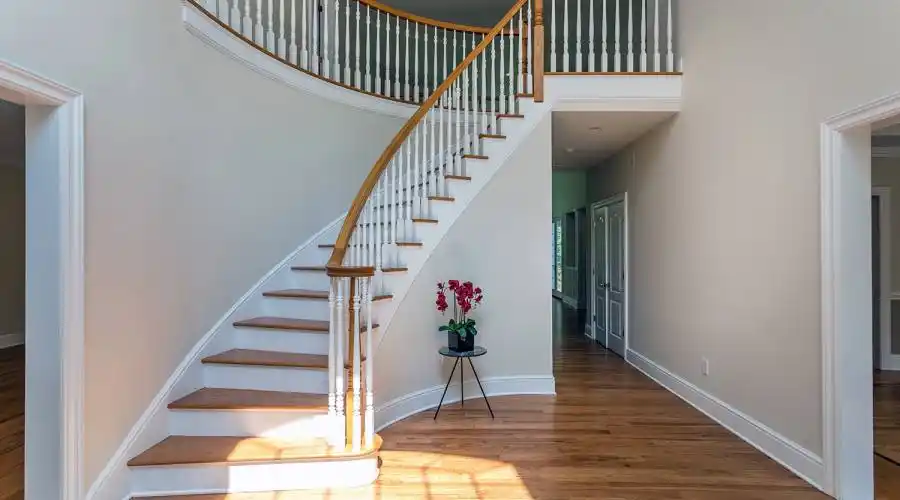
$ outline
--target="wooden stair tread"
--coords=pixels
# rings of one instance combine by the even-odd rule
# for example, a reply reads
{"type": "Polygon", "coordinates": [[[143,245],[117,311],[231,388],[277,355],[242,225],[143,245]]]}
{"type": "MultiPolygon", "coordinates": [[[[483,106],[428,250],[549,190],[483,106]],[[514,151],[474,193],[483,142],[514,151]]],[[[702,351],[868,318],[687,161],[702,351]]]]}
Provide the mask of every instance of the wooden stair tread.
{"type": "Polygon", "coordinates": [[[415,223],[419,223],[436,224],[439,222],[437,219],[425,218],[414,218],[411,220],[415,223]]]}
{"type": "Polygon", "coordinates": [[[533,98],[535,94],[531,93],[516,93],[515,97],[518,98],[533,98]]]}
{"type": "Polygon", "coordinates": [[[167,408],[181,410],[281,410],[328,411],[327,395],[256,390],[251,390],[216,388],[203,388],[169,404],[167,408]]]}
{"type": "MultiPolygon", "coordinates": [[[[289,318],[277,317],[257,317],[239,321],[232,324],[236,327],[243,327],[300,331],[313,332],[323,332],[327,333],[329,330],[329,322],[321,320],[313,320],[289,318]]],[[[327,299],[327,293],[325,298],[327,299]]]]}
{"type": "Polygon", "coordinates": [[[483,134],[479,134],[479,138],[486,139],[503,139],[503,140],[507,139],[507,136],[500,134],[487,134],[481,133],[483,134]]]}
{"type": "Polygon", "coordinates": [[[348,459],[365,457],[377,452],[381,445],[381,439],[376,435],[375,446],[371,449],[355,453],[349,448],[336,448],[329,446],[325,438],[309,438],[301,441],[254,437],[201,436],[170,436],[132,459],[127,464],[132,467],[147,466],[210,464],[259,463],[285,461],[308,461],[328,459],[348,459]]]}
{"type": "Polygon", "coordinates": [[[460,180],[471,181],[472,177],[471,176],[446,174],[444,178],[455,180],[460,180]]]}
{"type": "Polygon", "coordinates": [[[464,159],[469,159],[488,160],[489,158],[490,157],[484,155],[470,154],[465,154],[461,157],[464,159]]]}
{"type": "Polygon", "coordinates": [[[524,118],[526,117],[522,114],[513,114],[508,113],[504,114],[498,114],[497,117],[500,118],[524,118]]]}
{"type": "Polygon", "coordinates": [[[387,273],[394,273],[407,272],[409,268],[405,267],[384,267],[386,268],[382,268],[382,272],[387,273]]]}
{"type": "Polygon", "coordinates": [[[455,197],[445,196],[428,196],[429,201],[430,200],[437,201],[447,201],[451,202],[455,201],[455,197]]]}
{"type": "MultiPolygon", "coordinates": [[[[248,349],[231,349],[231,350],[204,358],[202,362],[206,364],[219,364],[276,367],[289,368],[328,369],[328,356],[311,354],[275,351],[268,351],[248,349]]],[[[349,364],[345,363],[345,368],[349,368],[349,364]]],[[[361,361],[366,361],[364,356],[361,361]]]]}
{"type": "MultiPolygon", "coordinates": [[[[327,300],[328,298],[328,291],[318,290],[296,289],[285,289],[265,292],[262,294],[266,297],[298,299],[327,300]]],[[[389,294],[373,295],[373,301],[387,300],[393,297],[389,294]]],[[[326,332],[327,330],[328,322],[324,322],[326,327],[326,332]]]]}

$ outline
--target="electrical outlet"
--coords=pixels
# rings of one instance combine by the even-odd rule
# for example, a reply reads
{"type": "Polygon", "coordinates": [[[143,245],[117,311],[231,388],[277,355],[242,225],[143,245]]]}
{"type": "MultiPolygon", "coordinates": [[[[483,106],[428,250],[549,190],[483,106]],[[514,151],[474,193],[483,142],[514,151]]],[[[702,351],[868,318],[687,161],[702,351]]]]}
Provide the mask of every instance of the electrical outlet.
{"type": "Polygon", "coordinates": [[[709,374],[709,361],[705,356],[702,360],[701,368],[701,372],[703,376],[708,376],[709,374]]]}

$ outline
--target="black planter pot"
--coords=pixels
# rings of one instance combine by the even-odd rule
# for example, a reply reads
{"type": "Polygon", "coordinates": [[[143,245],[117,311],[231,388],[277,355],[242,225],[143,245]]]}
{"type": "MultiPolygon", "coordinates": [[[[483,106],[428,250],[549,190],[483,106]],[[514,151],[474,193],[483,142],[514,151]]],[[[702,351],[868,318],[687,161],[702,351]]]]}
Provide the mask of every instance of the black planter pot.
{"type": "Polygon", "coordinates": [[[467,335],[463,338],[458,333],[448,332],[448,346],[451,351],[458,352],[468,352],[474,350],[474,335],[467,335]]]}

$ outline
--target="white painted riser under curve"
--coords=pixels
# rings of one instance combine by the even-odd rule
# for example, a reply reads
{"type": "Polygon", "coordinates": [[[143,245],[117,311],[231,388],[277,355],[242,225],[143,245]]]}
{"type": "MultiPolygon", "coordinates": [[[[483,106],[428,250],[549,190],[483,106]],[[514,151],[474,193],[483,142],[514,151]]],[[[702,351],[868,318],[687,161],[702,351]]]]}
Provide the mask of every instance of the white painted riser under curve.
{"type": "Polygon", "coordinates": [[[372,483],[378,476],[377,456],[348,461],[326,460],[310,462],[286,462],[251,464],[226,464],[149,467],[133,467],[131,473],[133,496],[155,496],[181,494],[226,493],[294,490],[331,487],[335,488],[360,486],[372,483]]]}
{"type": "Polygon", "coordinates": [[[317,354],[324,355],[328,353],[328,333],[311,333],[277,330],[246,328],[235,328],[232,335],[234,348],[241,349],[250,349],[268,351],[300,353],[317,354]]]}
{"type": "Polygon", "coordinates": [[[290,440],[293,439],[328,436],[328,412],[320,411],[237,410],[172,410],[169,415],[169,435],[204,436],[225,436],[270,437],[290,440]]]}
{"type": "Polygon", "coordinates": [[[205,364],[203,368],[204,386],[212,388],[224,388],[324,394],[328,394],[328,385],[327,370],[317,369],[290,368],[205,364]]]}

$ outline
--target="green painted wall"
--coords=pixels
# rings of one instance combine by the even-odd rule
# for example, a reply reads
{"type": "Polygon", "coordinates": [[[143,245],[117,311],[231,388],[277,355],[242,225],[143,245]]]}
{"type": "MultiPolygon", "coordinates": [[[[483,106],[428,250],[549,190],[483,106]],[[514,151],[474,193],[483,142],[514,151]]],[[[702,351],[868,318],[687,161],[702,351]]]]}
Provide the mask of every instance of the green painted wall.
{"type": "Polygon", "coordinates": [[[585,170],[554,170],[552,173],[552,209],[553,217],[559,217],[569,211],[586,206],[587,184],[587,176],[585,170]]]}

